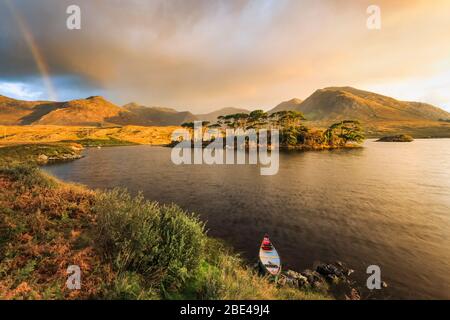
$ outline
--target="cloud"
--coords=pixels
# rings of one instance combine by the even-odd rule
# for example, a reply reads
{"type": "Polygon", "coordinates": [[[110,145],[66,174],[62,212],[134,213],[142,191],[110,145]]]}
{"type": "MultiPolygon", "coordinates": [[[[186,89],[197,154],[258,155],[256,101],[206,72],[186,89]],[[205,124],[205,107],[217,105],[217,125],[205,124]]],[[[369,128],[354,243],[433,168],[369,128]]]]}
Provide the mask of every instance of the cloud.
{"type": "Polygon", "coordinates": [[[24,83],[16,82],[0,82],[0,94],[13,98],[17,99],[30,100],[38,100],[43,98],[43,91],[36,91],[36,88],[34,88],[28,84],[24,83]]]}
{"type": "MultiPolygon", "coordinates": [[[[441,70],[430,61],[448,61],[450,26],[448,15],[450,6],[448,1],[438,0],[432,4],[427,1],[378,1],[382,10],[382,31],[370,31],[366,29],[366,8],[372,1],[304,0],[207,0],[98,1],[78,0],[82,13],[82,27],[80,31],[67,30],[65,9],[74,1],[64,0],[43,0],[39,1],[11,0],[28,25],[53,77],[71,76],[78,77],[94,90],[100,90],[116,102],[138,101],[150,105],[165,105],[202,112],[212,108],[227,106],[268,107],[288,98],[297,97],[304,98],[317,88],[332,85],[376,85],[383,91],[383,83],[398,82],[413,78],[425,83],[441,70]]],[[[0,15],[0,77],[6,79],[19,79],[39,74],[35,63],[12,17],[2,8],[0,15]]],[[[57,92],[67,90],[68,83],[56,85],[57,92]]]]}

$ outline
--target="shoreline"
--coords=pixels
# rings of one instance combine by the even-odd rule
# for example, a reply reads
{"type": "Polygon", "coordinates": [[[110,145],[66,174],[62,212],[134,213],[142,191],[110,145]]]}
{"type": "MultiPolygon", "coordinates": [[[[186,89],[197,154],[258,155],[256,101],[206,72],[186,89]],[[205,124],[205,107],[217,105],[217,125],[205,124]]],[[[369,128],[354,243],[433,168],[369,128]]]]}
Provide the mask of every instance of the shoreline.
{"type": "MultiPolygon", "coordinates": [[[[260,277],[229,249],[224,248],[221,242],[207,236],[203,231],[203,224],[195,217],[175,205],[170,206],[162,205],[138,197],[133,198],[123,191],[95,191],[79,185],[59,181],[40,170],[37,166],[43,164],[39,160],[29,161],[30,157],[5,162],[4,154],[0,154],[0,183],[2,187],[0,202],[0,227],[4,219],[16,223],[29,225],[16,236],[12,234],[6,238],[7,243],[15,243],[27,235],[31,235],[34,245],[44,248],[53,242],[41,242],[40,237],[56,237],[65,243],[69,250],[64,256],[56,255],[55,259],[70,259],[66,264],[74,264],[71,260],[83,252],[90,252],[84,263],[98,265],[94,269],[88,268],[88,274],[83,275],[90,288],[75,292],[60,288],[66,277],[63,270],[45,280],[46,276],[40,273],[42,263],[35,262],[37,267],[17,285],[13,285],[15,278],[14,273],[6,265],[2,266],[8,276],[0,280],[1,298],[50,298],[43,296],[44,292],[52,291],[51,299],[61,295],[66,299],[98,299],[123,298],[124,294],[135,294],[116,287],[124,276],[130,281],[135,281],[140,289],[132,298],[155,299],[206,299],[209,294],[219,294],[214,289],[204,297],[204,289],[198,288],[199,282],[208,281],[200,285],[209,286],[208,282],[211,277],[215,278],[217,270],[223,270],[223,285],[229,288],[214,299],[231,298],[239,300],[257,297],[261,299],[327,299],[332,298],[325,291],[271,283],[268,279],[260,277]],[[176,214],[178,223],[165,230],[155,228],[153,232],[173,233],[174,240],[163,244],[173,243],[180,250],[193,250],[182,247],[188,244],[175,240],[184,232],[195,232],[190,238],[199,240],[195,246],[208,246],[215,249],[198,251],[199,256],[192,261],[186,260],[188,270],[193,274],[189,277],[181,276],[182,287],[176,287],[159,292],[153,285],[149,287],[145,284],[146,275],[131,265],[126,268],[126,272],[118,270],[101,254],[102,248],[97,246],[97,242],[103,239],[94,240],[99,219],[103,221],[100,225],[105,226],[111,223],[107,217],[112,212],[106,207],[115,202],[120,206],[124,205],[134,207],[139,211],[151,210],[145,216],[168,210],[166,214],[176,214]],[[40,215],[51,223],[35,237],[34,215],[37,209],[35,199],[40,193],[44,197],[40,215]],[[106,277],[89,271],[100,267],[109,269],[106,277]],[[245,292],[235,291],[234,287],[241,286],[243,282],[249,284],[245,292]],[[19,212],[11,205],[21,202],[19,212]],[[63,213],[67,210],[62,208],[72,208],[66,217],[63,213]],[[52,202],[58,205],[54,208],[46,206],[52,202]],[[79,241],[82,237],[84,244],[79,248],[79,241]],[[100,286],[100,282],[107,283],[106,287],[100,286]],[[197,293],[192,297],[193,286],[197,293]],[[67,234],[67,228],[71,229],[76,228],[67,234]],[[30,213],[23,216],[23,211],[30,213]],[[37,284],[34,279],[41,279],[37,284]]],[[[32,259],[24,257],[25,251],[18,244],[8,247],[16,253],[9,253],[28,263],[42,259],[41,253],[32,259]]],[[[180,277],[175,268],[171,276],[161,278],[162,283],[171,287],[172,277],[180,277]]],[[[65,158],[66,145],[53,146],[52,153],[58,148],[61,159],[65,158]]],[[[28,151],[43,151],[35,148],[30,149],[16,150],[16,156],[28,151]]],[[[157,265],[167,261],[167,257],[151,263],[157,265]]],[[[119,226],[109,225],[113,229],[104,236],[110,235],[119,226]]],[[[170,273],[170,258],[164,270],[170,273]]],[[[128,215],[119,215],[117,219],[129,219],[128,215]]],[[[135,232],[140,233],[141,224],[137,224],[135,232]]],[[[171,259],[182,259],[178,254],[171,259]]],[[[77,149],[76,153],[80,153],[82,149],[77,149]]],[[[138,215],[132,219],[140,219],[138,215]]],[[[169,255],[169,251],[162,251],[169,255]]]]}
{"type": "MultiPolygon", "coordinates": [[[[265,286],[274,287],[270,290],[291,292],[284,299],[294,296],[302,297],[307,298],[310,294],[312,299],[328,299],[332,297],[343,299],[361,299],[360,294],[356,288],[354,288],[354,283],[347,277],[353,272],[342,265],[322,264],[321,268],[299,272],[291,270],[285,270],[277,281],[273,283],[264,277],[260,277],[257,270],[248,263],[239,262],[240,268],[245,268],[241,272],[253,278],[253,281],[260,282],[265,286]],[[349,288],[344,295],[334,296],[335,293],[332,288],[336,285],[345,285],[349,288]]],[[[5,181],[11,178],[10,173],[4,173],[9,171],[16,172],[16,170],[21,170],[26,173],[21,173],[21,180],[30,175],[35,176],[37,186],[30,186],[39,188],[40,180],[44,179],[43,183],[46,185],[48,180],[52,187],[50,188],[62,189],[86,192],[94,195],[94,198],[109,193],[106,191],[93,191],[83,186],[75,185],[69,182],[62,182],[44,173],[40,170],[27,172],[28,169],[19,169],[25,164],[25,168],[29,165],[36,166],[63,161],[73,161],[81,158],[81,148],[72,149],[77,156],[68,160],[65,153],[67,145],[58,145],[62,152],[58,152],[61,158],[54,158],[50,161],[44,163],[41,161],[27,161],[20,163],[16,162],[9,165],[0,162],[0,181],[5,181]]],[[[224,254],[234,257],[233,249],[223,249],[220,250],[224,254]]],[[[217,242],[221,243],[221,241],[209,237],[205,235],[207,241],[217,242]]],[[[13,190],[8,190],[5,192],[18,192],[13,190]]],[[[187,214],[187,219],[190,219],[188,213],[183,213],[183,215],[187,214]]],[[[30,149],[26,151],[34,151],[37,149],[30,149]]],[[[91,215],[91,219],[97,219],[91,215]]],[[[277,299],[275,296],[270,299],[277,299]]],[[[91,211],[88,207],[86,210],[91,211]]]]}

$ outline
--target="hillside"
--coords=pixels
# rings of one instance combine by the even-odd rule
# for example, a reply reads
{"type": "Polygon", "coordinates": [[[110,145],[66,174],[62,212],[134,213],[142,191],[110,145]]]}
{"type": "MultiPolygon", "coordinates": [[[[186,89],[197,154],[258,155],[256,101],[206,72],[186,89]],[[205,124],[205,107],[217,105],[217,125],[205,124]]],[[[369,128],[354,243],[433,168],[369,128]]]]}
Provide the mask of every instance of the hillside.
{"type": "Polygon", "coordinates": [[[243,113],[249,113],[250,111],[246,109],[229,107],[230,108],[224,108],[211,112],[212,113],[202,114],[196,115],[196,116],[198,120],[207,121],[212,122],[210,123],[216,122],[218,117],[220,116],[232,114],[243,113]]]}
{"type": "Polygon", "coordinates": [[[295,98],[290,100],[289,100],[281,103],[272,109],[267,112],[269,113],[273,113],[281,111],[287,111],[296,110],[302,102],[302,100],[295,98]]]}
{"type": "Polygon", "coordinates": [[[92,126],[126,122],[129,116],[127,111],[98,96],[94,96],[86,99],[73,100],[65,103],[59,107],[42,116],[34,121],[33,124],[46,125],[68,125],[72,126],[87,125],[92,125],[92,126]]]}
{"type": "Polygon", "coordinates": [[[178,112],[174,109],[154,107],[146,107],[133,103],[120,107],[99,96],[94,96],[84,99],[80,99],[63,102],[35,101],[25,101],[9,98],[4,96],[0,96],[0,125],[48,125],[71,126],[102,126],[125,125],[156,126],[164,126],[179,125],[184,122],[196,120],[196,118],[191,112],[178,112]]]}
{"type": "Polygon", "coordinates": [[[295,99],[281,103],[269,112],[288,110],[302,111],[308,121],[310,127],[324,128],[335,122],[346,119],[358,120],[363,124],[367,137],[378,137],[386,135],[408,134],[416,138],[442,137],[450,137],[450,123],[438,120],[450,119],[450,114],[444,110],[426,103],[402,101],[378,94],[349,87],[330,87],[315,91],[312,95],[302,102],[295,99]]]}
{"type": "Polygon", "coordinates": [[[60,107],[64,103],[60,103],[45,101],[25,101],[13,99],[5,96],[0,95],[0,124],[5,125],[25,125],[30,124],[44,115],[60,107]]]}
{"type": "Polygon", "coordinates": [[[122,107],[132,114],[132,118],[129,119],[129,123],[134,125],[147,126],[166,126],[179,125],[185,122],[189,122],[197,120],[196,116],[189,112],[179,112],[175,110],[170,108],[156,107],[148,107],[136,104],[137,103],[131,103],[122,107]]]}
{"type": "Polygon", "coordinates": [[[411,121],[418,120],[422,121],[427,120],[436,121],[442,118],[450,118],[450,114],[443,110],[434,106],[424,103],[400,101],[389,97],[370,92],[360,90],[349,87],[331,87],[316,91],[296,108],[297,111],[303,112],[308,120],[317,121],[351,119],[357,119],[364,122],[381,121],[411,121]]]}

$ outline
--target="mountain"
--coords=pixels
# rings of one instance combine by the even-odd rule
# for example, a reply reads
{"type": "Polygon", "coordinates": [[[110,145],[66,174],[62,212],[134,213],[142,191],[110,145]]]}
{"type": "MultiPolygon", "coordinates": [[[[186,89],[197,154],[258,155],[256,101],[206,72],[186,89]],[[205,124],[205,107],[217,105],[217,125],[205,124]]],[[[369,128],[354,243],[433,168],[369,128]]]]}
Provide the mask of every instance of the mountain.
{"type": "Polygon", "coordinates": [[[175,110],[170,108],[156,107],[147,107],[139,105],[135,103],[131,103],[122,107],[133,115],[133,118],[131,122],[135,125],[150,126],[152,125],[157,126],[164,126],[179,125],[185,122],[191,122],[197,120],[197,117],[191,113],[186,111],[184,112],[179,112],[175,110]]]}
{"type": "Polygon", "coordinates": [[[173,109],[155,107],[149,108],[133,103],[121,107],[114,104],[99,96],[94,96],[84,99],[80,99],[63,102],[37,101],[25,101],[9,98],[4,96],[0,96],[0,125],[61,125],[72,126],[125,125],[160,126],[179,125],[184,122],[197,120],[191,112],[178,112],[173,109]]]}
{"type": "Polygon", "coordinates": [[[5,125],[88,125],[108,124],[113,122],[108,119],[126,119],[128,111],[124,110],[101,97],[95,96],[84,99],[73,100],[66,102],[36,101],[26,101],[18,100],[2,96],[0,96],[0,124],[5,125]]]}
{"type": "Polygon", "coordinates": [[[245,109],[239,108],[227,107],[229,108],[224,108],[211,112],[211,113],[195,115],[197,119],[203,121],[208,121],[212,123],[216,122],[218,117],[220,116],[232,114],[241,113],[249,113],[250,111],[245,109]]]}
{"type": "Polygon", "coordinates": [[[302,102],[302,100],[295,98],[290,100],[282,102],[268,112],[269,114],[281,111],[287,111],[296,110],[302,102]]]}
{"type": "Polygon", "coordinates": [[[60,107],[62,103],[58,103],[46,101],[25,101],[13,99],[5,96],[0,96],[0,124],[5,125],[23,125],[32,123],[34,120],[32,119],[38,119],[40,116],[52,111],[60,107]]]}
{"type": "Polygon", "coordinates": [[[127,123],[127,121],[131,116],[129,112],[110,102],[99,96],[93,96],[88,98],[68,101],[51,110],[46,114],[35,120],[32,124],[47,125],[70,125],[75,126],[89,125],[89,126],[127,123]]]}
{"type": "Polygon", "coordinates": [[[295,108],[295,110],[303,112],[308,120],[317,121],[326,121],[348,119],[357,119],[364,122],[383,121],[403,121],[428,120],[435,121],[444,118],[450,118],[450,114],[443,110],[434,106],[424,103],[402,101],[378,94],[349,87],[331,87],[318,90],[295,108]]]}

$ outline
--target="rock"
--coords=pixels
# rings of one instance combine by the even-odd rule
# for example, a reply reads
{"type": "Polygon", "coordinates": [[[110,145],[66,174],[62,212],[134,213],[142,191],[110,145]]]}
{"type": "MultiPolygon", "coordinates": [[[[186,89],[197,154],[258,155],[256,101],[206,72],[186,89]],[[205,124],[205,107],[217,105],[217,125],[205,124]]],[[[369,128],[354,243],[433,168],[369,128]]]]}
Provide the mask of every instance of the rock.
{"type": "Polygon", "coordinates": [[[384,281],[383,280],[381,284],[383,288],[387,288],[388,286],[388,284],[384,281]]]}
{"type": "Polygon", "coordinates": [[[312,283],[312,287],[315,289],[323,292],[328,291],[328,286],[327,286],[325,281],[316,281],[312,283]]]}
{"type": "Polygon", "coordinates": [[[326,280],[334,284],[338,284],[342,279],[336,275],[334,274],[330,274],[326,276],[326,280]]]}
{"type": "Polygon", "coordinates": [[[47,156],[44,154],[40,154],[38,157],[38,161],[40,162],[44,162],[44,163],[48,161],[49,160],[48,156],[47,156]]]}
{"type": "Polygon", "coordinates": [[[301,274],[292,270],[287,270],[284,275],[286,278],[286,283],[292,286],[297,287],[304,287],[309,286],[309,283],[307,278],[301,274]]]}
{"type": "Polygon", "coordinates": [[[298,281],[296,279],[292,278],[284,277],[284,285],[287,285],[295,288],[298,287],[298,281]]]}
{"type": "Polygon", "coordinates": [[[361,300],[361,296],[358,290],[354,288],[353,287],[348,295],[345,295],[346,300],[361,300]]]}
{"type": "Polygon", "coordinates": [[[280,277],[278,280],[278,285],[283,286],[285,286],[287,283],[286,277],[280,277]]]}
{"type": "Polygon", "coordinates": [[[307,279],[308,283],[312,284],[313,283],[316,281],[320,280],[322,278],[320,274],[315,271],[309,270],[311,269],[306,269],[300,274],[303,276],[307,279]]]}
{"type": "Polygon", "coordinates": [[[343,271],[342,269],[335,266],[331,264],[321,264],[317,266],[316,271],[320,274],[324,276],[331,276],[342,277],[344,276],[343,271]]]}
{"type": "Polygon", "coordinates": [[[50,161],[59,161],[74,160],[82,158],[83,156],[79,154],[72,154],[69,153],[65,154],[60,154],[56,156],[50,157],[47,159],[50,161]]]}
{"type": "Polygon", "coordinates": [[[301,274],[292,270],[289,270],[285,273],[287,277],[296,279],[301,276],[301,274]]]}
{"type": "MultiPolygon", "coordinates": [[[[324,292],[328,290],[327,280],[319,273],[317,271],[313,271],[308,269],[301,273],[302,277],[303,277],[301,281],[303,281],[302,285],[305,287],[306,286],[310,286],[317,290],[319,290],[324,292]],[[305,284],[304,282],[305,278],[307,282],[305,284]]],[[[299,287],[300,285],[300,279],[299,281],[299,287]]]]}
{"type": "Polygon", "coordinates": [[[402,135],[390,136],[386,136],[379,139],[375,142],[410,142],[414,141],[413,137],[409,136],[410,135],[400,134],[402,135]]]}
{"type": "Polygon", "coordinates": [[[307,278],[301,275],[300,276],[297,280],[298,282],[298,287],[303,288],[308,287],[310,285],[307,278]]]}

